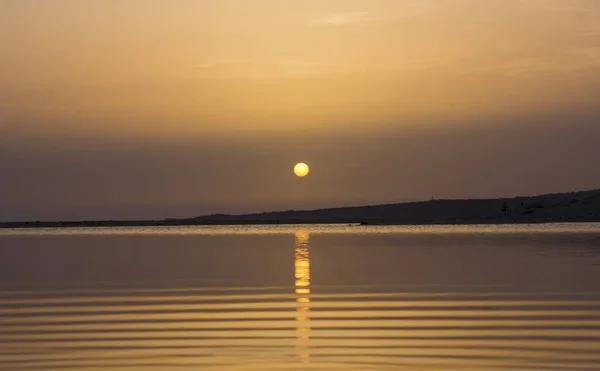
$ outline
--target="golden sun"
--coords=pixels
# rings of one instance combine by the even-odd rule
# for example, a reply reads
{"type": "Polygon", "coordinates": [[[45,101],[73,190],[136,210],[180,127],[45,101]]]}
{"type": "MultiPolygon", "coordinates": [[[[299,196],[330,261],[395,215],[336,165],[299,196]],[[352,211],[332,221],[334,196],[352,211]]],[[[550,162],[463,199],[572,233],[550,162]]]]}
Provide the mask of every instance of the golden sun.
{"type": "Polygon", "coordinates": [[[294,170],[295,175],[299,177],[305,177],[309,172],[309,168],[307,164],[303,163],[299,163],[295,165],[294,170]]]}

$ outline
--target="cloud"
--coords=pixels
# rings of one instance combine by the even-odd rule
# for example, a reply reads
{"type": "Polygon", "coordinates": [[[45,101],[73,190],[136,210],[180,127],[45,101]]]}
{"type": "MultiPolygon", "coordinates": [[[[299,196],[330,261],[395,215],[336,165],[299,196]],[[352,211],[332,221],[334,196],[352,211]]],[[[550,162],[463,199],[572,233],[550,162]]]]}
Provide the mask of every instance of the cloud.
{"type": "Polygon", "coordinates": [[[353,12],[343,11],[330,13],[317,16],[310,20],[309,24],[325,26],[333,26],[356,25],[381,21],[391,21],[408,17],[417,16],[437,12],[447,5],[443,2],[432,0],[402,0],[394,3],[388,10],[387,14],[376,14],[366,11],[357,11],[353,12]]]}
{"type": "Polygon", "coordinates": [[[600,68],[600,47],[586,47],[582,48],[577,48],[550,55],[525,57],[499,64],[491,65],[477,69],[478,72],[501,72],[507,75],[513,76],[540,73],[561,73],[576,72],[591,69],[596,69],[600,68]]]}
{"type": "Polygon", "coordinates": [[[310,23],[318,25],[349,25],[358,24],[376,21],[383,19],[380,17],[376,17],[367,12],[342,12],[340,13],[336,13],[320,16],[310,21],[310,23]]]}
{"type": "Polygon", "coordinates": [[[199,63],[193,66],[201,71],[200,77],[205,78],[246,79],[259,79],[305,77],[330,75],[336,73],[340,66],[333,64],[309,61],[295,60],[278,60],[274,61],[260,60],[237,60],[223,59],[199,63]]]}
{"type": "Polygon", "coordinates": [[[600,10],[600,7],[597,0],[521,0],[522,5],[541,10],[554,12],[573,13],[581,13],[596,12],[600,10]]]}
{"type": "Polygon", "coordinates": [[[359,64],[329,63],[301,60],[245,60],[241,59],[237,60],[223,59],[203,62],[192,66],[199,71],[195,74],[195,78],[218,79],[271,79],[327,77],[347,75],[385,74],[409,73],[426,70],[438,70],[454,68],[462,62],[465,58],[431,57],[422,58],[404,58],[400,61],[359,64]]]}

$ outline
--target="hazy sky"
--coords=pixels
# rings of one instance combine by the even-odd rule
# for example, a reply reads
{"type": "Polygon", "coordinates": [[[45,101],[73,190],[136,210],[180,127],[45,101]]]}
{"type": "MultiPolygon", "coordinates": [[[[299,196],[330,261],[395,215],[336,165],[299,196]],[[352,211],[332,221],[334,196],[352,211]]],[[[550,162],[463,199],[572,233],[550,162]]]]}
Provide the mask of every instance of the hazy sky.
{"type": "Polygon", "coordinates": [[[481,198],[600,188],[600,0],[172,0],[0,0],[0,220],[161,218],[193,216],[212,212],[239,212],[365,204],[436,198],[481,198]],[[301,160],[312,166],[309,177],[296,180],[291,168],[301,160]]]}

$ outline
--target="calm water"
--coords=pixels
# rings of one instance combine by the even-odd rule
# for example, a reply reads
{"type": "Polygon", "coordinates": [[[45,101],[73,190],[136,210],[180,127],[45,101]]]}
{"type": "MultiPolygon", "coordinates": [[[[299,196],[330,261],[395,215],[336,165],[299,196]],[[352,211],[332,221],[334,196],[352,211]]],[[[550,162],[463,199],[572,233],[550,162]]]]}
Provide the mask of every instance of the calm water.
{"type": "Polygon", "coordinates": [[[556,224],[552,225],[385,227],[315,226],[137,228],[37,230],[0,230],[0,370],[60,370],[64,369],[159,370],[183,369],[204,370],[467,370],[600,370],[600,224],[556,224]]]}

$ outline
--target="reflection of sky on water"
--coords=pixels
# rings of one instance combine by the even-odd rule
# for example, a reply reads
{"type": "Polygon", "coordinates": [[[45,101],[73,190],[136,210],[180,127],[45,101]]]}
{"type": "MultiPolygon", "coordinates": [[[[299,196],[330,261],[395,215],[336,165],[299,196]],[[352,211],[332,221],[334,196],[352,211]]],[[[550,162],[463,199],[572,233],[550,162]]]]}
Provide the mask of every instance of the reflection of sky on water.
{"type": "Polygon", "coordinates": [[[578,368],[595,371],[600,361],[600,305],[598,256],[583,254],[599,250],[600,232],[580,231],[598,227],[573,225],[570,232],[553,231],[549,226],[498,226],[493,229],[514,228],[515,233],[477,232],[452,231],[446,227],[421,227],[418,233],[407,227],[297,226],[276,227],[264,226],[231,229],[242,232],[208,234],[209,228],[197,229],[190,236],[178,227],[164,235],[124,233],[98,229],[95,235],[16,235],[0,236],[0,369],[41,370],[135,369],[288,370],[409,369],[422,370],[503,369],[558,370],[578,368]],[[294,270],[294,288],[290,288],[292,259],[294,270]],[[545,227],[548,232],[534,232],[545,227]]]}

